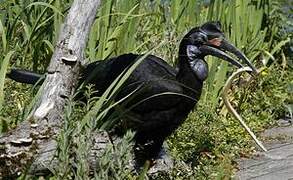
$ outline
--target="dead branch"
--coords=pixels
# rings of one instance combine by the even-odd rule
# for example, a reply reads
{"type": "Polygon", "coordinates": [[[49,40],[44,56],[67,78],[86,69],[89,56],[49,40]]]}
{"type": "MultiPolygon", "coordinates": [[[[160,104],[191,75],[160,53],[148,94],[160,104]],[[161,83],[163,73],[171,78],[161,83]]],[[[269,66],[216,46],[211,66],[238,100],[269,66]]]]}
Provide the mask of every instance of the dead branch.
{"type": "Polygon", "coordinates": [[[18,176],[38,158],[39,154],[47,151],[54,143],[54,139],[58,133],[63,123],[63,117],[66,98],[73,94],[79,74],[81,64],[85,61],[83,56],[90,28],[96,15],[98,8],[100,4],[100,0],[75,0],[68,14],[62,27],[58,41],[48,69],[48,73],[44,82],[40,89],[41,95],[39,99],[28,118],[15,129],[5,134],[0,137],[0,177],[9,178],[18,176]]]}

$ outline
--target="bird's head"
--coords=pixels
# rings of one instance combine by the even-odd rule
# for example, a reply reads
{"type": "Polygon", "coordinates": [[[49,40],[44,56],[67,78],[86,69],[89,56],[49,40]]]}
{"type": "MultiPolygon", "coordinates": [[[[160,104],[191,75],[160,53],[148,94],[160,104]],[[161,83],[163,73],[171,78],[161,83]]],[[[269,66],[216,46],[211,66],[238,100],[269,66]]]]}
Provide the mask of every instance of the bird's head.
{"type": "MultiPolygon", "coordinates": [[[[252,74],[257,74],[257,70],[243,53],[225,39],[224,33],[222,31],[220,22],[207,22],[201,26],[192,29],[186,34],[181,42],[179,53],[182,55],[187,56],[191,64],[192,65],[196,65],[198,59],[203,60],[206,55],[211,55],[225,60],[239,68],[244,67],[239,61],[227,54],[228,53],[234,54],[238,59],[242,61],[252,69],[252,74]]],[[[202,77],[205,78],[207,77],[202,77]]]]}

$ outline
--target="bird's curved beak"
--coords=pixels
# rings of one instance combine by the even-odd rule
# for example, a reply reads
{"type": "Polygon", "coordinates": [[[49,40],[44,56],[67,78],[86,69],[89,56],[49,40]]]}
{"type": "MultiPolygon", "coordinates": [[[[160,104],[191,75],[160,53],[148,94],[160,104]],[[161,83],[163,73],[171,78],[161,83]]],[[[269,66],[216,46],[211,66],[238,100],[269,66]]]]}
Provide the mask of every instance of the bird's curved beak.
{"type": "Polygon", "coordinates": [[[241,60],[252,69],[252,75],[255,75],[259,73],[255,67],[243,53],[230,43],[226,40],[222,38],[215,38],[210,40],[209,40],[207,44],[200,47],[201,52],[205,52],[206,55],[210,55],[223,59],[236,66],[239,68],[243,67],[243,65],[238,61],[233,58],[226,53],[227,52],[229,52],[233,54],[239,59],[241,60]]]}

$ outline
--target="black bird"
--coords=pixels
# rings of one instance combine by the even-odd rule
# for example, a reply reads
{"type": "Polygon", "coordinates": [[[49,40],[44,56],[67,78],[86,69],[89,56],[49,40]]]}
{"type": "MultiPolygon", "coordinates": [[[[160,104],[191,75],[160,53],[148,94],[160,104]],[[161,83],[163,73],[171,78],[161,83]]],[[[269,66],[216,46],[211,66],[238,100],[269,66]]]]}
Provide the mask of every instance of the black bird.
{"type": "MultiPolygon", "coordinates": [[[[205,60],[205,56],[210,55],[218,57],[225,60],[239,68],[244,66],[240,63],[229,56],[226,52],[230,52],[243,61],[256,72],[255,68],[244,55],[232,45],[226,41],[219,22],[207,22],[201,26],[193,28],[185,35],[180,44],[179,49],[177,68],[172,67],[161,58],[151,55],[146,56],[145,58],[132,73],[121,89],[116,98],[118,100],[132,92],[138,88],[137,93],[127,102],[126,107],[131,107],[130,111],[121,118],[123,122],[119,124],[128,129],[132,129],[136,130],[135,139],[136,144],[134,150],[137,162],[140,166],[147,160],[152,160],[156,159],[161,149],[163,141],[186,119],[188,114],[195,106],[200,97],[204,81],[208,75],[208,65],[205,60]],[[132,107],[133,103],[137,105],[132,107]]],[[[86,66],[82,74],[81,82],[94,84],[95,90],[98,90],[100,94],[104,92],[115,79],[126,69],[127,69],[143,55],[131,54],[125,54],[103,61],[97,61],[86,66]]],[[[36,83],[40,76],[31,72],[20,70],[12,70],[8,77],[17,81],[32,84],[36,83]]]]}

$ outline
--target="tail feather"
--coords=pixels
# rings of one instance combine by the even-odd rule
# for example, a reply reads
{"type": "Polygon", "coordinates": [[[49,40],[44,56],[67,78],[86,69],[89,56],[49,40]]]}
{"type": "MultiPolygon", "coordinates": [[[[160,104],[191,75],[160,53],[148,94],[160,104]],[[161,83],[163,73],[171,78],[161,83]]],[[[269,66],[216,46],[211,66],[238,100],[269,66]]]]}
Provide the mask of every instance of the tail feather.
{"type": "Polygon", "coordinates": [[[12,69],[10,73],[6,74],[7,76],[8,77],[13,80],[21,83],[30,84],[35,84],[41,79],[43,75],[39,74],[36,73],[31,71],[18,69],[12,69]]]}

